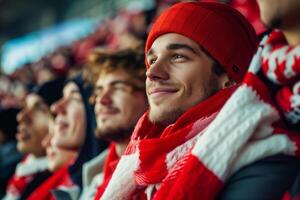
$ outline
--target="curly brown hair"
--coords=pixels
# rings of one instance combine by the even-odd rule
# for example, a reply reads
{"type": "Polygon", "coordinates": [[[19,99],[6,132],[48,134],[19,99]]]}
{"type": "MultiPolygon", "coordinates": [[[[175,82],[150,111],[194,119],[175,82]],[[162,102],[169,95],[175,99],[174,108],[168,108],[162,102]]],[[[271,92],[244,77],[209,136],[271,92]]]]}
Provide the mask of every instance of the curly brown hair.
{"type": "Polygon", "coordinates": [[[134,77],[141,80],[141,81],[145,81],[146,76],[145,75],[146,70],[145,61],[145,57],[143,52],[131,49],[127,49],[114,52],[111,52],[107,50],[101,49],[95,49],[89,56],[86,65],[86,67],[93,77],[91,81],[95,84],[98,78],[101,74],[110,73],[118,69],[122,69],[134,77]]]}

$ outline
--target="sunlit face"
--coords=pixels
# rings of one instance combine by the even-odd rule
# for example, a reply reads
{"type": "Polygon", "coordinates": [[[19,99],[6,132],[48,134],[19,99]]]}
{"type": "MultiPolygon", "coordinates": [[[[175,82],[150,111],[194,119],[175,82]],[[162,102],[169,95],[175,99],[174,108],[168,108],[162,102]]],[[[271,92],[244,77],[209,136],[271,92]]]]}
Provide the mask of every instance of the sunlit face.
{"type": "Polygon", "coordinates": [[[299,27],[300,19],[300,1],[298,0],[257,0],[259,6],[261,18],[264,23],[268,26],[272,28],[279,28],[284,29],[289,28],[295,26],[299,27]]]}
{"type": "Polygon", "coordinates": [[[31,93],[26,97],[24,106],[22,110],[18,113],[17,118],[18,124],[19,122],[18,128],[18,132],[16,136],[17,140],[17,147],[20,152],[25,153],[32,154],[38,157],[45,155],[45,148],[41,145],[42,140],[48,133],[48,124],[51,119],[49,108],[44,102],[41,97],[33,93],[31,93]]]}
{"type": "Polygon", "coordinates": [[[212,66],[214,62],[207,54],[203,52],[197,43],[186,37],[175,33],[168,33],[157,38],[152,45],[147,55],[147,61],[150,66],[147,71],[146,88],[150,108],[149,119],[155,123],[167,125],[175,122],[177,118],[187,110],[209,97],[221,88],[220,82],[217,76],[213,73],[212,66]]]}
{"type": "Polygon", "coordinates": [[[53,144],[53,137],[55,134],[53,128],[54,130],[54,125],[55,124],[51,123],[49,125],[49,135],[46,136],[43,141],[43,145],[46,149],[47,156],[48,160],[48,167],[49,171],[54,172],[65,165],[72,162],[76,159],[78,155],[78,151],[74,150],[65,149],[58,147],[57,146],[53,144]]]}
{"type": "Polygon", "coordinates": [[[96,83],[95,92],[95,109],[97,124],[97,129],[96,134],[98,138],[102,138],[115,141],[121,141],[129,138],[132,131],[136,123],[139,118],[145,111],[147,107],[147,101],[143,87],[144,83],[130,75],[122,69],[117,69],[115,71],[100,75],[96,83]]]}
{"type": "Polygon", "coordinates": [[[74,82],[70,82],[64,87],[63,92],[63,97],[58,101],[51,107],[52,111],[56,114],[54,125],[54,130],[55,134],[52,139],[54,144],[60,147],[74,150],[74,149],[78,150],[83,142],[84,141],[86,126],[86,119],[84,103],[78,87],[74,82]]]}

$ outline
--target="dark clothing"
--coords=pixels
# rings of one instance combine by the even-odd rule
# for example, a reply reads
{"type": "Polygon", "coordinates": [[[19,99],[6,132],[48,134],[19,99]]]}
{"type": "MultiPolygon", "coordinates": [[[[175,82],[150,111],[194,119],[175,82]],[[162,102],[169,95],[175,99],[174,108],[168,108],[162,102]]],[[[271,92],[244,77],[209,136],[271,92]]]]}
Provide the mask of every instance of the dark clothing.
{"type": "Polygon", "coordinates": [[[300,171],[300,158],[290,156],[282,155],[277,155],[275,156],[271,156],[262,160],[256,162],[245,167],[241,169],[231,176],[231,178],[226,182],[222,192],[220,193],[219,200],[281,200],[284,195],[292,185],[300,171]]]}
{"type": "Polygon", "coordinates": [[[281,200],[299,200],[300,198],[300,173],[299,173],[291,188],[286,193],[283,199],[281,200]]]}
{"type": "Polygon", "coordinates": [[[6,191],[6,187],[8,182],[10,178],[13,174],[15,170],[16,166],[21,160],[23,156],[22,154],[18,152],[16,146],[16,141],[14,140],[12,140],[4,144],[0,145],[0,199],[5,195],[6,191]]]}

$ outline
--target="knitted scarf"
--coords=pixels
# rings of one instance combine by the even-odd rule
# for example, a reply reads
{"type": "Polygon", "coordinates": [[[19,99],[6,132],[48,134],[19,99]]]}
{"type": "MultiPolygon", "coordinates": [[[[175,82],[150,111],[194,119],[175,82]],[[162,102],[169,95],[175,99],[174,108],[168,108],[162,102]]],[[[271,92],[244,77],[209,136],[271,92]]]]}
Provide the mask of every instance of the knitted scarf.
{"type": "Polygon", "coordinates": [[[212,97],[187,111],[172,125],[166,128],[157,126],[148,121],[147,113],[139,120],[129,145],[125,153],[121,158],[117,167],[101,199],[152,199],[156,200],[199,199],[209,200],[215,199],[229,176],[242,167],[253,162],[271,155],[282,154],[299,156],[300,135],[285,128],[284,124],[279,112],[272,99],[278,90],[273,91],[265,81],[268,77],[261,73],[262,46],[253,59],[248,72],[242,84],[234,92],[234,88],[225,89],[212,97]]]}
{"type": "Polygon", "coordinates": [[[115,170],[120,158],[117,154],[116,151],[116,147],[114,143],[111,143],[109,148],[109,152],[105,161],[103,172],[103,179],[102,183],[98,186],[96,194],[94,199],[97,200],[98,198],[99,200],[102,195],[109,182],[114,171],[115,170]]]}
{"type": "Polygon", "coordinates": [[[57,189],[60,187],[70,187],[74,186],[74,184],[68,172],[68,167],[69,169],[70,164],[68,163],[57,171],[50,177],[37,188],[28,198],[28,200],[35,200],[39,199],[48,200],[55,200],[50,190],[57,189]]]}
{"type": "Polygon", "coordinates": [[[271,33],[269,38],[267,39],[266,44],[262,51],[261,62],[262,60],[262,69],[264,73],[268,80],[266,81],[270,85],[272,84],[273,91],[276,101],[277,105],[279,109],[284,115],[288,123],[294,127],[298,127],[296,131],[299,131],[300,119],[300,83],[299,79],[300,75],[300,45],[293,47],[288,45],[284,36],[282,32],[276,30],[271,33]]]}
{"type": "Polygon", "coordinates": [[[6,192],[6,196],[2,199],[7,200],[15,200],[20,199],[20,198],[30,182],[35,178],[35,175],[39,173],[47,170],[47,165],[48,163],[46,157],[38,158],[34,158],[30,155],[28,155],[17,165],[15,173],[9,181],[6,192]]]}

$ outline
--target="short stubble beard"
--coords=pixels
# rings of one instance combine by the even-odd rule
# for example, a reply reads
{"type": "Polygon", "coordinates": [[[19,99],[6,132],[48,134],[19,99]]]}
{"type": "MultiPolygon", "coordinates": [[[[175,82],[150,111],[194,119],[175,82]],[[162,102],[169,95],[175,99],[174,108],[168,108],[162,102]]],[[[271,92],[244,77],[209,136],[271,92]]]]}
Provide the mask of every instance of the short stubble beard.
{"type": "Polygon", "coordinates": [[[113,128],[109,128],[105,130],[102,130],[98,128],[97,127],[95,131],[96,133],[96,137],[99,139],[101,139],[109,141],[118,142],[122,142],[129,139],[134,129],[134,126],[130,126],[132,127],[124,128],[119,128],[121,127],[113,128]]]}

